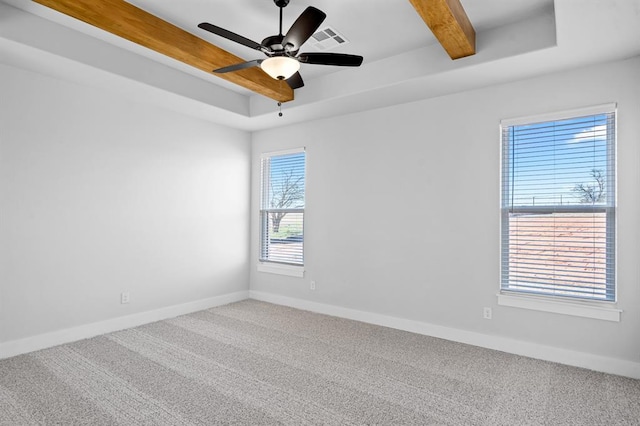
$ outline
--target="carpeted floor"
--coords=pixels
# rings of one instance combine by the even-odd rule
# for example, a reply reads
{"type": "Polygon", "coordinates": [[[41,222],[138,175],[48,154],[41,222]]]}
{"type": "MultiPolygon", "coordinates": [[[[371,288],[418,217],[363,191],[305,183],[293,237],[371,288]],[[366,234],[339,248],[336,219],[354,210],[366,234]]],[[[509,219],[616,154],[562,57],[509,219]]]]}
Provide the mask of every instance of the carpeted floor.
{"type": "Polygon", "coordinates": [[[249,300],[0,361],[0,425],[104,425],[329,424],[432,425],[640,425],[640,381],[541,361],[371,325],[249,300]]]}

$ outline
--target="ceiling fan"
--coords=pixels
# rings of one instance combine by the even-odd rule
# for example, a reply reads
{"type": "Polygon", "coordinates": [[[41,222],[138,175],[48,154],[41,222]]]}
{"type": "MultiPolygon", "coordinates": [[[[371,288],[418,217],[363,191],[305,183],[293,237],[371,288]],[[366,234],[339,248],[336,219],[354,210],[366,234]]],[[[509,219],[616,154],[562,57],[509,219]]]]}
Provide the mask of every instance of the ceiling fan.
{"type": "Polygon", "coordinates": [[[282,35],[282,24],[283,8],[287,6],[290,0],[274,0],[275,5],[280,9],[279,34],[266,37],[260,44],[254,41],[222,28],[206,22],[200,23],[198,27],[217,35],[264,53],[269,58],[248,61],[216,69],[212,72],[223,73],[236,71],[252,67],[259,66],[274,79],[285,80],[293,90],[305,86],[299,71],[300,63],[320,65],[327,65],[356,67],[362,65],[363,56],[338,53],[310,52],[298,54],[300,47],[314,34],[326,17],[325,13],[312,6],[307,7],[292,25],[286,35],[282,35]]]}

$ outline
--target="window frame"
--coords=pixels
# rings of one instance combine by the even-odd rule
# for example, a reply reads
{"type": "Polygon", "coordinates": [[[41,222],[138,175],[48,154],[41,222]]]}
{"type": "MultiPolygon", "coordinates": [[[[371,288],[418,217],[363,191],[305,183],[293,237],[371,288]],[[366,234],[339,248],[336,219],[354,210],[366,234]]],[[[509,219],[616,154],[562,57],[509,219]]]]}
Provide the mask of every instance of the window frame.
{"type": "MultiPolygon", "coordinates": [[[[616,228],[617,216],[617,119],[618,115],[616,103],[595,106],[546,114],[501,120],[500,125],[500,257],[498,305],[500,305],[615,321],[619,321],[621,311],[615,308],[617,301],[617,232],[616,228]],[[528,125],[552,121],[558,121],[586,116],[613,113],[613,140],[607,142],[607,167],[612,167],[614,179],[607,179],[607,193],[614,195],[611,205],[584,205],[548,206],[511,206],[504,202],[505,192],[504,179],[511,179],[511,172],[504,169],[510,165],[504,163],[510,156],[505,154],[505,144],[509,145],[509,139],[505,137],[505,129],[515,126],[528,125]],[[607,244],[605,254],[607,261],[607,269],[612,275],[613,298],[609,300],[576,296],[539,293],[508,288],[508,282],[505,282],[505,262],[509,262],[509,214],[515,211],[525,213],[592,213],[598,211],[606,213],[606,230],[607,244]]],[[[607,137],[611,136],[608,131],[607,137]]]]}
{"type": "Polygon", "coordinates": [[[305,252],[304,229],[306,202],[307,162],[307,155],[305,146],[297,148],[262,153],[260,157],[260,201],[258,215],[258,230],[259,234],[258,239],[258,262],[257,271],[298,277],[304,277],[305,252]],[[305,207],[285,208],[270,208],[268,196],[270,189],[270,168],[265,168],[265,160],[269,160],[269,167],[271,158],[299,154],[304,154],[304,184],[303,188],[304,196],[304,203],[305,207]],[[297,213],[302,214],[302,261],[299,263],[269,259],[267,253],[265,256],[265,249],[268,249],[269,243],[265,244],[264,239],[266,234],[265,227],[269,228],[269,213],[278,212],[297,213]]]}

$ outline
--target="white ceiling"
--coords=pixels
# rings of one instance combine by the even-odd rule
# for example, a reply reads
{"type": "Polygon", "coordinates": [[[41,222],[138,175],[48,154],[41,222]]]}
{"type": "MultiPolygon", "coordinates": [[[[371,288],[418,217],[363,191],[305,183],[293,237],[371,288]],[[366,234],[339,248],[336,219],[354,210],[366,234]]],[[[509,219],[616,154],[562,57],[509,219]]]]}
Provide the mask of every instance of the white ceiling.
{"type": "MultiPolygon", "coordinates": [[[[299,15],[309,6],[313,6],[325,12],[327,16],[321,27],[330,26],[344,36],[350,43],[330,51],[356,54],[364,57],[366,62],[372,62],[417,49],[437,41],[408,0],[340,0],[293,0],[283,10],[283,33],[287,31],[299,15]]],[[[261,53],[235,43],[197,28],[197,24],[204,21],[224,28],[258,42],[268,36],[278,34],[279,11],[272,0],[180,0],[130,0],[131,3],[247,60],[263,58],[261,53]]],[[[553,0],[463,0],[465,9],[475,28],[480,31],[518,21],[527,16],[552,7],[553,0]]],[[[312,78],[343,69],[339,67],[322,66],[302,64],[303,77],[312,78]]],[[[300,51],[318,51],[308,44],[300,51]]]]}
{"type": "MultiPolygon", "coordinates": [[[[275,102],[201,71],[26,0],[0,0],[0,61],[94,86],[243,129],[255,130],[422,99],[598,62],[640,55],[640,0],[461,0],[477,34],[477,55],[452,62],[407,0],[293,0],[284,10],[284,32],[307,6],[312,5],[328,14],[323,26],[329,25],[345,36],[350,43],[333,51],[362,55],[365,59],[361,68],[344,68],[303,64],[301,71],[307,85],[295,92],[295,100],[283,105],[284,118],[278,119],[275,102]]],[[[198,23],[206,21],[260,42],[264,37],[278,33],[278,10],[271,0],[129,0],[134,4],[247,60],[261,57],[260,53],[197,28],[198,23]]],[[[307,43],[300,51],[314,51],[307,43]]]]}

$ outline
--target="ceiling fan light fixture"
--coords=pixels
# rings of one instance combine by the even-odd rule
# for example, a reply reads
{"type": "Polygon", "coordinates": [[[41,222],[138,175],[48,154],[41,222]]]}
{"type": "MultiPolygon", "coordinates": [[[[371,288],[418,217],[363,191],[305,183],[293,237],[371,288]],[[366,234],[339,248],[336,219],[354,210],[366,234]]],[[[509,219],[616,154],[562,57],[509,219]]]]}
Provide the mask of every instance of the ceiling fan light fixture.
{"type": "Polygon", "coordinates": [[[300,68],[300,64],[297,59],[285,56],[275,56],[263,60],[260,66],[265,72],[273,78],[279,80],[286,80],[296,73],[300,68]]]}

